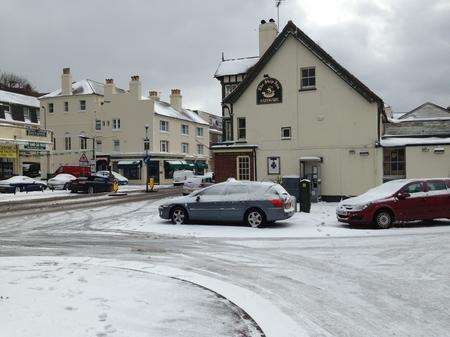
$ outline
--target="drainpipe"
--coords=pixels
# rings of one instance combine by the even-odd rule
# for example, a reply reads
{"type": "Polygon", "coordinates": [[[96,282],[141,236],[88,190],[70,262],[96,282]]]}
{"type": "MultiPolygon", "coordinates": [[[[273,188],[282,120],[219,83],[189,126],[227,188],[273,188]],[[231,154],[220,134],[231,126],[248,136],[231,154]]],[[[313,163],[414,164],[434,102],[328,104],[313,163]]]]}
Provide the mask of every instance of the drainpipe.
{"type": "Polygon", "coordinates": [[[256,154],[256,150],[257,149],[253,148],[253,152],[254,164],[254,180],[257,181],[257,165],[256,154]]]}

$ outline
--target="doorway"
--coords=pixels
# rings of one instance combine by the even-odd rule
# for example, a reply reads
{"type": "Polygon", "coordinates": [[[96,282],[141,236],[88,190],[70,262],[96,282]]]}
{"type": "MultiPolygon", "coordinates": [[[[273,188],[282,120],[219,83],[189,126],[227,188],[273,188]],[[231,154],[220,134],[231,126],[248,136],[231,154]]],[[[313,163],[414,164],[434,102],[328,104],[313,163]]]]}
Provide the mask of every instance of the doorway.
{"type": "Polygon", "coordinates": [[[300,160],[300,175],[301,179],[306,179],[310,180],[311,184],[311,202],[317,202],[321,200],[321,171],[322,157],[301,157],[300,160]]]}
{"type": "Polygon", "coordinates": [[[159,161],[150,161],[149,166],[149,177],[154,179],[156,185],[160,183],[160,176],[159,161]]]}

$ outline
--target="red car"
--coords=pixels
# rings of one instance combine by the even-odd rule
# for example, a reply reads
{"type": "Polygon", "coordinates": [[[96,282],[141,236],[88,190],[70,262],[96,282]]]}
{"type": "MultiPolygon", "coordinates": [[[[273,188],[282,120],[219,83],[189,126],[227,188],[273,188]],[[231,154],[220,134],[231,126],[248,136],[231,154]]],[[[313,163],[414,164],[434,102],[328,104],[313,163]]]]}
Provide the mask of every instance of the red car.
{"type": "Polygon", "coordinates": [[[439,179],[420,179],[396,180],[388,182],[374,188],[359,196],[347,199],[340,202],[336,210],[338,221],[351,224],[370,224],[374,223],[378,227],[384,229],[388,228],[395,222],[405,222],[419,220],[430,220],[444,218],[450,219],[450,178],[445,178],[439,179]]]}
{"type": "Polygon", "coordinates": [[[63,165],[58,168],[55,172],[53,176],[64,173],[66,174],[70,174],[78,178],[79,177],[86,177],[91,175],[91,171],[90,167],[69,165],[63,165]]]}

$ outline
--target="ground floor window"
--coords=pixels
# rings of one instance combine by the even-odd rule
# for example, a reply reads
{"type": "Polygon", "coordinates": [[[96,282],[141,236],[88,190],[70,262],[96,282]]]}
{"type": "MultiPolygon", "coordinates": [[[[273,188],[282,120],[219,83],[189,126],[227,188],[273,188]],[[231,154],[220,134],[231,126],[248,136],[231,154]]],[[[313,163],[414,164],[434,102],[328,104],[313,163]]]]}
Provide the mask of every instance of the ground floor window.
{"type": "Polygon", "coordinates": [[[401,179],[406,177],[405,148],[383,148],[383,173],[384,181],[387,181],[397,179],[401,179]]]}
{"type": "Polygon", "coordinates": [[[250,180],[250,157],[248,156],[240,156],[238,157],[237,158],[237,179],[240,180],[250,180]]]}
{"type": "Polygon", "coordinates": [[[13,161],[12,159],[4,158],[0,158],[0,180],[7,179],[13,176],[13,161]]]}
{"type": "Polygon", "coordinates": [[[136,165],[127,165],[121,167],[123,173],[124,174],[122,175],[131,180],[137,180],[141,179],[141,173],[140,166],[136,165]]]}
{"type": "Polygon", "coordinates": [[[40,163],[30,162],[24,162],[22,165],[22,171],[24,176],[26,176],[34,178],[42,176],[40,171],[41,169],[40,163]]]}

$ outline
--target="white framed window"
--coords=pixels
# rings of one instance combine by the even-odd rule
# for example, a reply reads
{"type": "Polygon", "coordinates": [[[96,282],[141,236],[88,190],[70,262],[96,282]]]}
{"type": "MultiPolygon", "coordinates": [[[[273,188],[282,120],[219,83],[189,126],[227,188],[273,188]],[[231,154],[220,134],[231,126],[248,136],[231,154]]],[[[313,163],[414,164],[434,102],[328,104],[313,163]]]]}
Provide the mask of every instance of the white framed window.
{"type": "Polygon", "coordinates": [[[48,111],[49,113],[53,113],[54,111],[54,103],[49,103],[48,106],[48,111]]]}
{"type": "Polygon", "coordinates": [[[181,152],[184,153],[188,153],[189,151],[189,144],[187,143],[182,143],[181,146],[181,152]]]}
{"type": "Polygon", "coordinates": [[[113,140],[113,151],[118,152],[120,151],[120,140],[113,140]]]}
{"type": "Polygon", "coordinates": [[[70,151],[71,149],[71,137],[67,135],[66,135],[64,139],[65,145],[65,149],[66,151],[70,151]]]}
{"type": "Polygon", "coordinates": [[[120,130],[121,126],[121,122],[120,119],[113,119],[112,122],[112,130],[120,130]]]}
{"type": "Polygon", "coordinates": [[[181,127],[181,134],[184,135],[188,135],[189,133],[189,126],[185,124],[182,124],[181,127]]]}
{"type": "Polygon", "coordinates": [[[160,123],[160,131],[163,132],[169,132],[169,122],[167,121],[161,120],[160,123]]]}
{"type": "Polygon", "coordinates": [[[102,125],[101,120],[96,119],[95,122],[95,130],[101,130],[102,125]]]}
{"type": "Polygon", "coordinates": [[[315,89],[316,87],[316,76],[315,67],[304,67],[306,68],[301,68],[301,89],[304,90],[308,90],[315,89]]]}
{"type": "Polygon", "coordinates": [[[64,111],[67,112],[69,111],[69,106],[68,101],[65,101],[64,104],[64,111]]]}
{"type": "Polygon", "coordinates": [[[204,135],[204,129],[201,127],[197,127],[197,136],[199,137],[203,137],[204,135]]]}
{"type": "Polygon", "coordinates": [[[160,143],[160,152],[169,152],[169,141],[165,140],[161,140],[160,143]]]}
{"type": "Polygon", "coordinates": [[[204,154],[204,145],[201,144],[197,144],[197,153],[200,154],[204,154]]]}
{"type": "Polygon", "coordinates": [[[240,180],[250,180],[250,157],[248,156],[238,156],[236,160],[237,160],[237,179],[240,180]]]}
{"type": "Polygon", "coordinates": [[[282,127],[281,130],[281,139],[284,140],[291,139],[291,127],[282,127]]]}
{"type": "Polygon", "coordinates": [[[102,140],[96,140],[96,151],[98,152],[102,152],[102,140]]]}
{"type": "Polygon", "coordinates": [[[87,148],[87,139],[85,138],[80,138],[80,149],[82,150],[86,150],[87,148]]]}
{"type": "Polygon", "coordinates": [[[246,119],[242,117],[241,118],[237,118],[238,130],[238,140],[245,140],[246,138],[246,119]]]}
{"type": "Polygon", "coordinates": [[[80,111],[85,111],[86,109],[86,101],[84,100],[80,100],[79,103],[80,111]]]}

